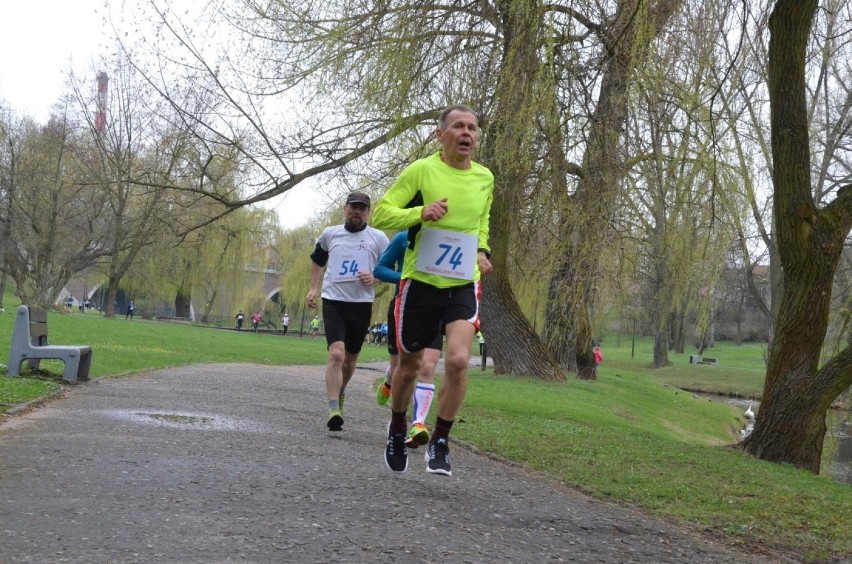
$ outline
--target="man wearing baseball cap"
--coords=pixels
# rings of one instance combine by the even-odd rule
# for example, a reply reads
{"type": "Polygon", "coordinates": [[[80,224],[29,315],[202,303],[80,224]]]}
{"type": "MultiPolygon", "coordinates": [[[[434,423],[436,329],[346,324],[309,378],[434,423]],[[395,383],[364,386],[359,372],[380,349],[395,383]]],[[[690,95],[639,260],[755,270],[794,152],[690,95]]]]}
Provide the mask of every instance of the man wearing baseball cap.
{"type": "Polygon", "coordinates": [[[371,318],[375,279],[372,275],[376,262],[390,242],[383,232],[368,226],[371,198],[363,192],[350,192],[344,204],[344,224],[326,228],[318,238],[312,255],[310,289],[306,297],[308,307],[316,309],[318,293],[321,297],[323,322],[328,348],[328,358],[325,375],[329,411],[327,425],[330,431],[342,431],[345,389],[354,372],[357,358],[365,338],[371,318]],[[321,295],[318,288],[321,277],[323,281],[321,295]]]}

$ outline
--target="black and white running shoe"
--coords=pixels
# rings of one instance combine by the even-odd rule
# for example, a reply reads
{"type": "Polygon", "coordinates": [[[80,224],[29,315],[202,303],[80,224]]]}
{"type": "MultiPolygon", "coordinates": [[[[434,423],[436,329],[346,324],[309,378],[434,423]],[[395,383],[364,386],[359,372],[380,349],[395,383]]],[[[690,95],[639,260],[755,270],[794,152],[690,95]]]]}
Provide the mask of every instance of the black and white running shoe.
{"type": "Polygon", "coordinates": [[[449,449],[447,440],[443,438],[429,443],[425,456],[427,463],[427,471],[428,473],[452,476],[452,473],[449,458],[449,449]]]}
{"type": "Polygon", "coordinates": [[[403,472],[407,469],[408,461],[407,451],[405,443],[406,433],[396,434],[392,433],[392,425],[389,421],[388,426],[388,436],[385,454],[385,462],[388,468],[395,472],[403,472]]]}

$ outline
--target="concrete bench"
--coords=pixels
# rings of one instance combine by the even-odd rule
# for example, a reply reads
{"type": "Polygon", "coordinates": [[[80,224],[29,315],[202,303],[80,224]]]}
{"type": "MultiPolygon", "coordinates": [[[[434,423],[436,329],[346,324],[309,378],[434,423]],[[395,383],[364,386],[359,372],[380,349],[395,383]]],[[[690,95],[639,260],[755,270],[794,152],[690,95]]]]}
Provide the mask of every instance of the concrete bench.
{"type": "Polygon", "coordinates": [[[61,346],[48,344],[47,310],[38,308],[22,305],[18,307],[12,339],[7,370],[9,376],[16,376],[20,375],[21,364],[25,361],[29,362],[31,368],[38,369],[42,359],[60,360],[64,362],[64,368],[63,379],[74,383],[77,379],[88,380],[92,356],[92,348],[88,346],[61,346]]]}
{"type": "Polygon", "coordinates": [[[690,355],[689,360],[689,364],[696,364],[711,365],[718,366],[718,358],[703,357],[698,355],[690,355]]]}

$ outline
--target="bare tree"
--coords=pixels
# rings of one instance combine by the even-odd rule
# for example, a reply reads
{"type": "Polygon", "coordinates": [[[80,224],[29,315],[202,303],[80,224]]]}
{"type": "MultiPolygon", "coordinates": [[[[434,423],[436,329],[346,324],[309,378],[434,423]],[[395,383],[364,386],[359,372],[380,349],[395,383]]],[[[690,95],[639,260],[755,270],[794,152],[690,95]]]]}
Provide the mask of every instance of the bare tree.
{"type": "Polygon", "coordinates": [[[54,114],[46,125],[40,126],[29,120],[5,121],[2,133],[4,139],[1,177],[4,191],[3,242],[5,270],[16,283],[18,295],[27,304],[43,307],[52,306],[70,277],[91,265],[103,253],[100,247],[101,227],[99,220],[102,204],[83,173],[82,161],[89,148],[67,116],[54,114]]]}
{"type": "Polygon", "coordinates": [[[186,153],[189,136],[174,124],[175,117],[163,110],[163,103],[146,88],[146,84],[125,61],[120,59],[111,72],[109,94],[99,123],[95,110],[98,106],[87,92],[93,92],[90,81],[72,77],[74,90],[81,115],[86,121],[94,149],[88,162],[88,174],[100,187],[105,199],[107,212],[104,225],[108,227],[102,250],[105,259],[101,265],[107,278],[106,317],[114,316],[114,306],[119,285],[143,249],[171,233],[174,207],[184,208],[176,197],[161,186],[181,184],[181,176],[185,171],[186,153]]]}

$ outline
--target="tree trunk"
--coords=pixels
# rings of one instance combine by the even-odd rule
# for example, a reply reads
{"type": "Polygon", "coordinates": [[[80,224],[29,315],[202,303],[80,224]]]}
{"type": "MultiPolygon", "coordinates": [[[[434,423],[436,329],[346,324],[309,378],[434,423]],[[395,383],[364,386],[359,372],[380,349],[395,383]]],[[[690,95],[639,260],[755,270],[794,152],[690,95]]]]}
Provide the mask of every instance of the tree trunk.
{"type": "Polygon", "coordinates": [[[175,298],[175,312],[176,317],[190,317],[190,312],[191,296],[188,295],[181,291],[178,291],[175,298]]]}
{"type": "Polygon", "coordinates": [[[533,375],[545,380],[565,381],[565,377],[544,348],[541,341],[530,325],[517,303],[506,274],[495,267],[494,273],[484,280],[483,319],[483,331],[486,336],[489,354],[494,358],[495,373],[533,375]]]}
{"type": "Polygon", "coordinates": [[[108,278],[106,306],[104,310],[104,317],[112,317],[116,314],[115,309],[118,286],[120,282],[120,278],[110,276],[108,278]]]}
{"type": "Polygon", "coordinates": [[[218,292],[214,289],[205,304],[204,311],[201,320],[202,323],[209,323],[210,314],[214,305],[218,292]]]}
{"type": "Polygon", "coordinates": [[[739,346],[743,341],[742,326],[746,315],[745,308],[745,291],[741,292],[740,291],[738,307],[736,315],[736,331],[735,344],[739,346]]]}
{"type": "Polygon", "coordinates": [[[813,199],[810,177],[810,150],[805,90],[805,55],[808,38],[817,4],[816,0],[778,0],[769,21],[769,90],[771,114],[775,229],[784,280],[759,416],[754,431],[740,444],[744,450],[764,460],[791,464],[815,473],[819,472],[826,428],[825,415],[832,401],[852,383],[852,347],[848,346],[818,371],[818,365],[828,323],[832,283],[845,238],[852,227],[852,186],[840,188],[835,200],[820,210],[813,199]]]}
{"type": "Polygon", "coordinates": [[[683,354],[685,350],[685,326],[686,312],[681,308],[678,309],[672,316],[672,335],[671,350],[678,354],[683,354]]]}
{"type": "Polygon", "coordinates": [[[551,277],[547,297],[547,307],[544,315],[545,319],[542,330],[542,338],[548,350],[560,367],[569,372],[577,372],[577,356],[576,337],[571,319],[572,313],[570,306],[564,299],[569,282],[573,278],[572,269],[572,257],[566,251],[560,259],[560,263],[551,277]]]}
{"type": "Polygon", "coordinates": [[[5,262],[0,269],[0,308],[4,307],[3,306],[3,297],[5,293],[6,286],[7,280],[7,275],[5,269],[6,267],[5,262]]]}
{"type": "Polygon", "coordinates": [[[506,0],[498,3],[503,21],[504,40],[501,70],[496,86],[494,119],[489,122],[484,135],[483,162],[490,167],[495,177],[495,189],[490,220],[490,238],[492,274],[484,279],[482,308],[483,330],[498,373],[528,374],[549,380],[565,380],[564,376],[545,349],[518,305],[508,277],[509,251],[520,186],[524,185],[531,166],[526,148],[529,134],[526,128],[535,121],[524,117],[536,108],[530,99],[540,66],[537,57],[537,49],[541,42],[539,35],[542,23],[540,1],[506,0]]]}
{"type": "Polygon", "coordinates": [[[664,367],[669,365],[668,352],[669,347],[668,338],[669,329],[667,320],[660,320],[660,322],[656,324],[656,330],[654,343],[653,366],[656,368],[664,367]]]}

